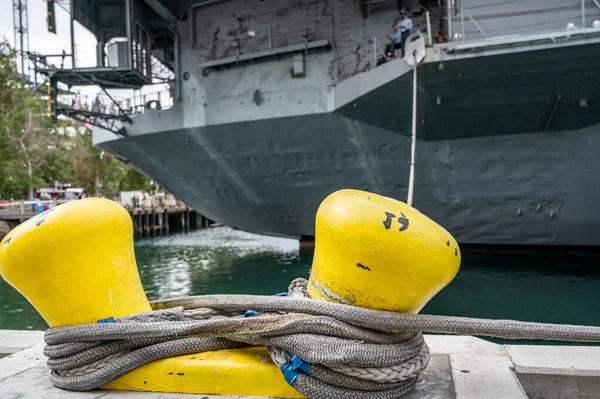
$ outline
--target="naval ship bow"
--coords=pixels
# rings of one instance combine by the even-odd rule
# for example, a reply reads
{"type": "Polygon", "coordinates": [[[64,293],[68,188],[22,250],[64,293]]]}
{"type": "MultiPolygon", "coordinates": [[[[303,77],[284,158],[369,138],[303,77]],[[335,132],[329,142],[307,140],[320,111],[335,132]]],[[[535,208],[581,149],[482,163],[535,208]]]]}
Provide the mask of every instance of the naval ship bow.
{"type": "Polygon", "coordinates": [[[80,24],[97,38],[96,65],[82,66],[77,62],[74,39],[68,67],[37,56],[36,72],[47,80],[51,112],[91,121],[95,144],[140,170],[208,218],[245,231],[289,237],[312,237],[315,228],[313,216],[321,200],[341,187],[361,189],[404,200],[407,195],[411,147],[413,66],[400,55],[387,59],[384,50],[400,10],[413,19],[413,33],[425,39],[424,58],[417,64],[417,141],[413,206],[447,228],[462,244],[597,245],[600,241],[600,126],[600,3],[595,0],[448,0],[444,1],[332,0],[218,0],[190,1],[142,0],[70,0],[71,25],[80,24]],[[102,109],[76,107],[59,98],[65,90],[87,85],[100,86],[109,104],[102,109]],[[132,99],[118,99],[113,91],[135,93],[132,99]],[[156,65],[167,71],[159,78],[156,65]]]}

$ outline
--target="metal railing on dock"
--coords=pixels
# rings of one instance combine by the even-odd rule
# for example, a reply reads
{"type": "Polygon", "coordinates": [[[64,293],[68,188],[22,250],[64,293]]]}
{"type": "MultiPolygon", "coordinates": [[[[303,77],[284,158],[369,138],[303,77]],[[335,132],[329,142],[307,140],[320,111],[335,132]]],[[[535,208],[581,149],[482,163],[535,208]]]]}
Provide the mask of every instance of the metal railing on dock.
{"type": "MultiPolygon", "coordinates": [[[[0,220],[11,222],[15,222],[20,223],[40,213],[36,210],[33,209],[34,207],[31,203],[19,202],[9,204],[7,207],[0,207],[0,220]]],[[[35,207],[37,210],[37,205],[35,207]]]]}
{"type": "MultiPolygon", "coordinates": [[[[131,208],[126,208],[132,219],[135,237],[147,237],[168,235],[172,232],[185,232],[194,229],[200,229],[210,227],[212,221],[185,205],[181,204],[174,205],[152,206],[143,206],[131,208]]],[[[49,205],[48,209],[55,205],[62,203],[67,201],[59,201],[55,203],[52,201],[23,201],[11,203],[0,208],[0,221],[5,221],[10,223],[13,227],[43,212],[38,208],[39,204],[48,203],[49,205]]]]}

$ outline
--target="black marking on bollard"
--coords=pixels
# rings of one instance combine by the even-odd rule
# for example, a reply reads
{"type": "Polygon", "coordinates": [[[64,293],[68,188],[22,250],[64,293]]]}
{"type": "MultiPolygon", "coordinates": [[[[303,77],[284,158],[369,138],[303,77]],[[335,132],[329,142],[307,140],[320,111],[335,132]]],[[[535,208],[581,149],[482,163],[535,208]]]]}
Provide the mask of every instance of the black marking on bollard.
{"type": "Polygon", "coordinates": [[[363,269],[363,270],[370,271],[372,270],[367,266],[360,264],[362,263],[357,263],[357,265],[356,266],[363,269]]]}
{"type": "Polygon", "coordinates": [[[386,218],[387,219],[382,222],[387,231],[388,230],[391,228],[392,220],[392,219],[396,217],[396,215],[392,213],[388,212],[385,212],[386,218]]]}
{"type": "Polygon", "coordinates": [[[402,213],[401,212],[402,217],[400,217],[399,216],[398,221],[401,225],[400,229],[398,230],[401,232],[407,230],[409,226],[409,219],[402,213]]]}

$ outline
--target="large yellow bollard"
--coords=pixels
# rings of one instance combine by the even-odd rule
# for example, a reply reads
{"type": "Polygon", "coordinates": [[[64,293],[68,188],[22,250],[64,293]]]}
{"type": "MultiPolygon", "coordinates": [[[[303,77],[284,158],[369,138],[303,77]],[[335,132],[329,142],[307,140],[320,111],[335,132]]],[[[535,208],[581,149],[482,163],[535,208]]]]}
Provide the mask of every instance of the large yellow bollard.
{"type": "Polygon", "coordinates": [[[458,272],[461,257],[457,242],[447,231],[417,210],[400,201],[367,192],[355,190],[340,190],[327,197],[319,207],[316,218],[315,253],[308,286],[308,294],[315,299],[344,303],[367,308],[409,313],[417,313],[431,298],[451,281],[458,272]]]}
{"type": "MultiPolygon", "coordinates": [[[[449,233],[415,209],[399,201],[358,190],[341,190],[325,198],[317,213],[315,254],[308,287],[309,294],[315,299],[345,303],[368,308],[414,313],[419,311],[430,299],[454,278],[460,265],[460,254],[457,243],[449,233]]],[[[30,219],[9,233],[0,244],[0,275],[26,297],[52,327],[92,323],[151,310],[142,288],[134,258],[132,222],[127,212],[117,202],[101,199],[86,199],[65,204],[30,219]]],[[[216,351],[164,359],[144,366],[102,387],[108,389],[299,398],[303,397],[286,383],[281,372],[270,360],[265,348],[254,348],[216,351]]]]}
{"type": "MultiPolygon", "coordinates": [[[[126,210],[115,201],[91,198],[61,205],[32,218],[11,231],[0,243],[0,275],[27,298],[51,327],[93,323],[152,310],[142,288],[134,256],[132,221],[126,210]]],[[[286,383],[279,368],[272,363],[265,347],[249,348],[208,352],[165,359],[143,366],[102,387],[106,389],[134,390],[229,395],[267,396],[297,398],[303,397],[286,383]]]]}

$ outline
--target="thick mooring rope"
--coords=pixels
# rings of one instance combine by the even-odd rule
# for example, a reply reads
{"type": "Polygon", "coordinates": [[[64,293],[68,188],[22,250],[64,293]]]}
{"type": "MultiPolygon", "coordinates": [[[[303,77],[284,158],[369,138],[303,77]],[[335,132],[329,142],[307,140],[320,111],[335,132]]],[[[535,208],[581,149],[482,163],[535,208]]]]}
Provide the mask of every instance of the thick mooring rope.
{"type": "Polygon", "coordinates": [[[243,295],[209,295],[152,302],[153,312],[115,319],[113,323],[102,323],[49,329],[45,334],[46,348],[52,383],[59,388],[78,391],[94,389],[150,362],[168,357],[222,349],[258,345],[266,346],[273,361],[282,371],[286,380],[299,392],[310,398],[344,399],[359,398],[387,399],[397,398],[412,390],[419,376],[429,363],[429,350],[423,339],[422,332],[514,338],[587,342],[600,342],[600,327],[579,326],[398,313],[374,310],[309,299],[306,290],[306,279],[296,279],[291,283],[287,297],[243,295]]]}

